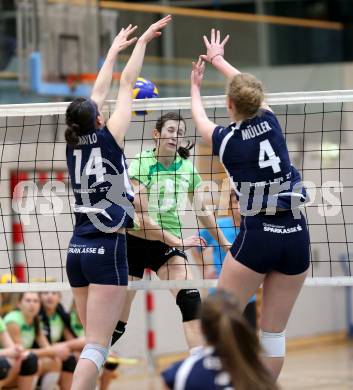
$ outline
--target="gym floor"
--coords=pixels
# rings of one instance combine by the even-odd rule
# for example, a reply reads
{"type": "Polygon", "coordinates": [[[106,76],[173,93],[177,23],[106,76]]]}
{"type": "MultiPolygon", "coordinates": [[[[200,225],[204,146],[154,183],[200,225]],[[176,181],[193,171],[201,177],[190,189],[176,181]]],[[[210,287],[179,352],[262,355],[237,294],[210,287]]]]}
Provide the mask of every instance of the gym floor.
{"type": "MultiPolygon", "coordinates": [[[[327,345],[322,345],[318,344],[310,347],[297,348],[289,350],[279,381],[282,390],[353,390],[353,341],[337,341],[327,345]]],[[[119,388],[119,390],[162,390],[162,384],[158,375],[148,375],[146,367],[141,366],[121,366],[118,379],[111,384],[111,390],[119,388]]],[[[159,363],[160,369],[164,369],[173,359],[173,357],[159,358],[159,363]]]]}

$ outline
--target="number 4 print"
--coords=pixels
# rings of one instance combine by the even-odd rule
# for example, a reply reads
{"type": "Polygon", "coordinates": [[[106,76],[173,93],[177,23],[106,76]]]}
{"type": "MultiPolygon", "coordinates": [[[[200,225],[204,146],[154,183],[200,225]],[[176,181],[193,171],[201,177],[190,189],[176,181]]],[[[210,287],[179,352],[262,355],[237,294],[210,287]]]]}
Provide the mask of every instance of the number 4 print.
{"type": "Polygon", "coordinates": [[[279,165],[281,161],[279,157],[277,156],[276,155],[268,139],[264,141],[260,142],[259,163],[259,167],[261,168],[272,167],[274,173],[280,172],[281,170],[280,165],[279,165]]]}

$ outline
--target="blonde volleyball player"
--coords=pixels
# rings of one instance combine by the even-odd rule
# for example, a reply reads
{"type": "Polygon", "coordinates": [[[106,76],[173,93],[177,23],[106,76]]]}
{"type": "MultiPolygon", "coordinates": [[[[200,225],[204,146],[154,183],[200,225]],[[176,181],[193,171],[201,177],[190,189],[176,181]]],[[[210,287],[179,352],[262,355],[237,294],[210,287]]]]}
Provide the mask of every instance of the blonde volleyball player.
{"type": "Polygon", "coordinates": [[[210,41],[204,36],[207,54],[201,56],[198,62],[193,64],[191,79],[192,115],[197,127],[205,142],[212,146],[214,155],[218,156],[234,183],[242,214],[240,232],[226,256],[220,276],[219,287],[233,292],[239,301],[242,310],[260,285],[263,284],[263,296],[260,326],[260,338],[265,351],[266,363],[277,379],[283,364],[285,353],[285,330],[291,311],[305,279],[309,265],[309,236],[305,219],[298,209],[299,205],[306,200],[306,192],[301,183],[300,174],[291,164],[285,140],[279,122],[270,107],[265,103],[262,85],[253,75],[241,73],[224,59],[224,49],[228,36],[221,42],[219,32],[212,29],[210,41]],[[227,88],[227,107],[231,123],[228,127],[218,126],[208,118],[202,104],[200,91],[205,65],[206,60],[228,79],[227,88]]]}
{"type": "Polygon", "coordinates": [[[125,229],[132,223],[133,209],[133,194],[127,175],[123,144],[125,134],[131,122],[132,89],[141,69],[147,44],[153,39],[161,35],[161,31],[170,21],[172,16],[167,16],[150,26],[137,41],[133,51],[122,73],[116,107],[105,126],[100,111],[108,93],[112,78],[113,69],[118,53],[137,40],[128,38],[136,29],[130,26],[120,32],[113,42],[95,83],[90,99],[76,99],[69,106],[66,112],[66,121],[67,163],[75,200],[75,215],[76,221],[73,235],[69,244],[67,260],[67,272],[80,318],[85,329],[86,343],[74,372],[72,390],[94,390],[99,372],[107,357],[111,335],[119,318],[126,298],[127,281],[127,267],[125,229]]]}
{"type": "MultiPolygon", "coordinates": [[[[195,198],[199,195],[197,189],[202,181],[196,169],[188,158],[193,144],[183,146],[183,141],[186,136],[186,122],[178,113],[170,112],[161,116],[157,121],[152,135],[156,145],[155,149],[146,150],[136,156],[129,165],[129,175],[135,190],[135,205],[140,227],[133,230],[129,230],[127,236],[127,252],[129,268],[129,276],[132,280],[141,279],[146,268],[150,268],[163,280],[189,280],[193,278],[186,254],[183,249],[198,246],[202,243],[198,235],[182,238],[181,212],[185,211],[187,197],[193,205],[195,198]]],[[[181,312],[185,337],[191,353],[196,352],[202,344],[202,338],[199,327],[198,313],[200,301],[200,295],[197,289],[175,289],[171,291],[181,312]]],[[[222,247],[230,245],[223,233],[218,227],[213,214],[201,215],[196,212],[198,220],[207,227],[222,247]]],[[[113,344],[119,339],[124,332],[130,310],[130,306],[135,295],[134,291],[129,291],[125,309],[113,335],[113,344]]],[[[202,204],[200,198],[198,204],[202,204]]]]}

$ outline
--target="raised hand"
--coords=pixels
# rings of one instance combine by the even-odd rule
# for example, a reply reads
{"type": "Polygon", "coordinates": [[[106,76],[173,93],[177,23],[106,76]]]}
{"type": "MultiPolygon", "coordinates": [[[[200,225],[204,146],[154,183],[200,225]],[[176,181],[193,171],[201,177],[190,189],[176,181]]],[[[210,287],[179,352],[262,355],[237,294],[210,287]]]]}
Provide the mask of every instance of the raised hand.
{"type": "Polygon", "coordinates": [[[220,31],[218,30],[212,29],[211,31],[211,35],[210,42],[207,37],[208,36],[203,35],[204,42],[207,50],[207,54],[199,56],[204,60],[212,64],[213,59],[217,57],[218,56],[224,56],[224,47],[228,41],[230,36],[228,35],[224,38],[222,42],[221,43],[220,31]]]}
{"type": "Polygon", "coordinates": [[[169,15],[152,24],[143,34],[140,38],[140,40],[145,42],[146,43],[150,42],[153,39],[160,36],[162,34],[160,30],[166,27],[168,23],[172,20],[172,17],[173,16],[169,15]]]}
{"type": "Polygon", "coordinates": [[[191,82],[192,87],[193,86],[196,86],[197,88],[201,88],[202,81],[205,69],[205,63],[200,57],[199,60],[195,63],[196,62],[192,62],[191,82]]]}
{"type": "Polygon", "coordinates": [[[132,27],[131,23],[128,27],[124,28],[121,29],[119,33],[115,38],[111,46],[111,50],[116,54],[120,52],[125,49],[132,44],[137,41],[137,37],[134,37],[130,39],[128,39],[130,35],[136,31],[137,27],[137,26],[132,27]]]}

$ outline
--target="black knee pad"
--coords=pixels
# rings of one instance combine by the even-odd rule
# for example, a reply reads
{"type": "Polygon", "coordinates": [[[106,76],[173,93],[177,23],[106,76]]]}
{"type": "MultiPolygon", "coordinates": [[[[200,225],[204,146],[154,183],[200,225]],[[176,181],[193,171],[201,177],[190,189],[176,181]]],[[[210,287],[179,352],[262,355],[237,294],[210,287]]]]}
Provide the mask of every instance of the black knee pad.
{"type": "Polygon", "coordinates": [[[66,372],[73,373],[75,369],[77,364],[77,360],[75,356],[74,355],[70,355],[64,362],[63,360],[62,367],[62,371],[66,372]]]}
{"type": "Polygon", "coordinates": [[[108,361],[104,364],[104,368],[110,371],[114,371],[119,365],[119,363],[113,363],[108,361]]]}
{"type": "Polygon", "coordinates": [[[197,289],[183,289],[178,292],[176,299],[176,302],[180,309],[182,316],[183,322],[191,321],[199,318],[199,312],[201,301],[200,294],[197,289]]]}
{"type": "Polygon", "coordinates": [[[112,346],[122,337],[125,332],[125,330],[127,323],[122,321],[118,321],[118,322],[112,336],[111,345],[112,346]]]}
{"type": "Polygon", "coordinates": [[[37,356],[33,353],[30,353],[22,362],[20,371],[19,375],[24,376],[30,376],[35,374],[38,370],[38,360],[37,356]]]}
{"type": "Polygon", "coordinates": [[[11,368],[11,366],[8,360],[4,357],[0,357],[0,380],[1,380],[5,379],[8,375],[9,371],[11,368]]]}

